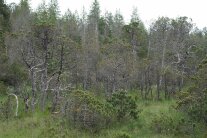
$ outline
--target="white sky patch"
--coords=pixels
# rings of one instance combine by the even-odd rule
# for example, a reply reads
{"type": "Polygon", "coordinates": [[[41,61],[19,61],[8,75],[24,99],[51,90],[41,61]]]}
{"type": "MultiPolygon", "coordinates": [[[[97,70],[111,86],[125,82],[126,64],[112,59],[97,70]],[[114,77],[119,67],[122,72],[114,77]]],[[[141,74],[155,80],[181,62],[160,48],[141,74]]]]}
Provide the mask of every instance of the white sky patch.
{"type": "MultiPolygon", "coordinates": [[[[207,10],[206,6],[207,4],[207,0],[98,0],[100,4],[102,13],[102,15],[106,12],[104,11],[109,11],[113,13],[115,13],[116,10],[120,10],[121,14],[123,15],[126,22],[128,22],[130,19],[132,12],[133,7],[137,7],[138,8],[138,12],[140,17],[147,27],[148,27],[151,22],[156,19],[160,16],[166,16],[171,18],[175,18],[179,16],[186,16],[192,18],[194,23],[196,23],[197,26],[202,29],[203,27],[207,26],[207,10]]],[[[59,8],[62,14],[69,9],[74,12],[76,9],[80,15],[84,6],[86,10],[88,13],[92,2],[95,0],[58,0],[59,4],[59,8]]],[[[43,1],[41,0],[30,0],[31,5],[32,9],[36,9],[38,5],[43,1]]],[[[21,0],[6,0],[8,4],[9,3],[13,2],[17,3],[21,0]]],[[[50,0],[45,0],[48,1],[50,0]]]]}

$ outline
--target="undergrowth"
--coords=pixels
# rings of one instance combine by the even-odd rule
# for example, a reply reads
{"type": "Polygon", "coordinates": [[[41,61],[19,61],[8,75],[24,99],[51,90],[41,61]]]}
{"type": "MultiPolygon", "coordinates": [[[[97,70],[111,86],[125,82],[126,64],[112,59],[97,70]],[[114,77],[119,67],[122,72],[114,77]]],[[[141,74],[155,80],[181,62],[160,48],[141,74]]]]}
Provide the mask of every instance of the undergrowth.
{"type": "Polygon", "coordinates": [[[135,119],[124,120],[115,122],[111,125],[103,129],[97,133],[92,132],[82,129],[74,127],[60,115],[56,115],[52,114],[48,111],[43,113],[38,110],[34,113],[20,113],[20,116],[17,118],[12,118],[5,121],[0,121],[0,138],[63,138],[124,138],[175,138],[206,137],[206,128],[200,123],[194,122],[190,122],[186,114],[181,112],[180,112],[175,109],[176,104],[175,100],[164,100],[160,101],[150,100],[141,100],[140,98],[136,98],[136,103],[139,107],[140,111],[139,118],[135,119]]]}

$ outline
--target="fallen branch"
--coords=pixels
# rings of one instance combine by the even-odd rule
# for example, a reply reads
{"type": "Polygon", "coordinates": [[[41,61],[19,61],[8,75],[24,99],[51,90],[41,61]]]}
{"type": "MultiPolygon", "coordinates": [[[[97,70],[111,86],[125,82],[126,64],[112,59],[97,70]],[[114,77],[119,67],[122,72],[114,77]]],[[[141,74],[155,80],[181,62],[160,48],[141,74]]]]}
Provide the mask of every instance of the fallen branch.
{"type": "Polygon", "coordinates": [[[14,96],[16,100],[16,111],[15,116],[18,116],[18,109],[19,103],[17,95],[13,94],[14,93],[9,93],[8,96],[14,96]]]}

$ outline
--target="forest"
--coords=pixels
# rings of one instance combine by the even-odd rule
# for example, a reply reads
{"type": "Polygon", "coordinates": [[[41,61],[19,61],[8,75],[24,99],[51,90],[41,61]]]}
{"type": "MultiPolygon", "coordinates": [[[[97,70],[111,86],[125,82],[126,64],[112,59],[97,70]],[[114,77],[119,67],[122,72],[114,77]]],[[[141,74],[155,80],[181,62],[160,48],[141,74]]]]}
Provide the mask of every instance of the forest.
{"type": "Polygon", "coordinates": [[[13,3],[7,4],[4,0],[0,0],[0,124],[0,138],[100,138],[203,138],[207,137],[207,28],[199,29],[195,24],[192,19],[184,16],[175,18],[161,17],[153,21],[147,29],[139,16],[137,8],[133,8],[130,21],[126,23],[123,16],[118,9],[115,14],[108,12],[101,14],[99,1],[94,0],[88,12],[83,8],[82,13],[68,11],[61,15],[57,0],[52,0],[47,4],[44,0],[36,10],[32,9],[28,0],[22,0],[17,4],[13,3]]]}

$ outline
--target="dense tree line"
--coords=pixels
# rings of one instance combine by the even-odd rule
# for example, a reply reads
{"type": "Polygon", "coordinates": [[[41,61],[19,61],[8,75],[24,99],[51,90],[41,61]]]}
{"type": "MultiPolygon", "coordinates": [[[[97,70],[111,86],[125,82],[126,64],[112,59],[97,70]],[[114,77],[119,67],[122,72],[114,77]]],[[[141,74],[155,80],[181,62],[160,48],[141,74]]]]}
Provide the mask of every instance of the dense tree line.
{"type": "MultiPolygon", "coordinates": [[[[145,28],[137,13],[137,9],[133,10],[130,22],[126,24],[119,10],[114,14],[107,12],[101,16],[100,6],[97,0],[92,3],[89,13],[84,10],[81,14],[73,13],[69,10],[63,15],[60,15],[57,0],[53,0],[49,3],[43,2],[35,12],[31,10],[28,0],[21,0],[19,4],[13,4],[7,5],[1,0],[0,3],[0,50],[1,54],[0,67],[0,83],[1,89],[8,86],[14,88],[13,92],[25,101],[25,107],[26,111],[34,111],[39,106],[43,112],[49,103],[52,112],[57,112],[68,104],[68,94],[75,89],[81,89],[87,91],[91,91],[97,96],[101,96],[111,101],[112,95],[118,91],[131,90],[138,90],[143,99],[152,99],[159,100],[163,98],[169,99],[175,97],[176,94],[180,94],[183,88],[193,84],[197,85],[196,90],[195,98],[199,98],[199,93],[206,92],[206,80],[205,76],[207,48],[207,32],[206,28],[201,30],[195,27],[191,19],[187,17],[180,17],[173,19],[166,17],[160,17],[150,25],[149,29],[145,28]],[[195,83],[190,80],[195,74],[198,78],[195,83]]],[[[188,91],[193,97],[195,92],[188,91]]],[[[180,102],[180,106],[185,104],[185,102],[180,102]]],[[[0,94],[6,94],[6,90],[0,94]]]]}

